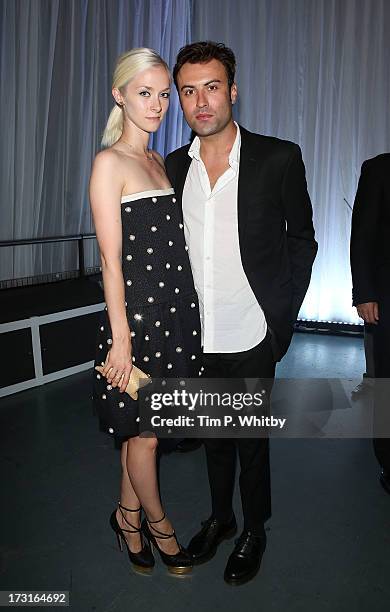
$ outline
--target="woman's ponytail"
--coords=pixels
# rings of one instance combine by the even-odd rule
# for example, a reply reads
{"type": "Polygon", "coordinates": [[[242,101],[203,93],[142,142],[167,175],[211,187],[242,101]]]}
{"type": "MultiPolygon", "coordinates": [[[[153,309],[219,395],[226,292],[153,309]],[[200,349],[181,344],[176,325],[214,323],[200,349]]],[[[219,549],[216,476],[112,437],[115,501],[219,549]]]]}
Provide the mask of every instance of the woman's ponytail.
{"type": "Polygon", "coordinates": [[[103,134],[101,143],[103,147],[109,147],[119,140],[122,134],[123,130],[123,110],[117,105],[115,105],[112,110],[110,114],[106,125],[103,134]]]}

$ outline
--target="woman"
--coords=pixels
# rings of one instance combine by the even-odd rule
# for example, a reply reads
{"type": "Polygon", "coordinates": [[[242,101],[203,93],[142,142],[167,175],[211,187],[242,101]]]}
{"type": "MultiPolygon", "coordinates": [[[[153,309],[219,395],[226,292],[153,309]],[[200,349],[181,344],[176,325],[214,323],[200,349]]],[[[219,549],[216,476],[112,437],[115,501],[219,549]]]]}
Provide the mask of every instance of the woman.
{"type": "Polygon", "coordinates": [[[160,557],[172,573],[185,573],[191,570],[192,563],[188,554],[178,543],[173,528],[162,507],[159,495],[156,468],[157,437],[139,437],[138,404],[124,391],[128,383],[133,363],[153,377],[189,377],[198,375],[200,356],[200,326],[197,300],[191,273],[180,213],[160,155],[148,148],[149,135],[158,129],[169,105],[170,77],[166,63],[151,49],[141,48],[129,51],[119,58],[114,72],[112,93],[116,103],[107,122],[102,141],[104,148],[95,158],[90,183],[90,199],[101,257],[106,307],[98,336],[96,364],[103,365],[100,373],[94,373],[94,399],[102,429],[122,441],[121,453],[122,475],[120,503],[109,519],[122,551],[122,541],[126,545],[130,560],[137,570],[150,571],[154,564],[150,543],[158,550],[160,557]],[[142,508],[146,518],[141,524],[142,508]]]}

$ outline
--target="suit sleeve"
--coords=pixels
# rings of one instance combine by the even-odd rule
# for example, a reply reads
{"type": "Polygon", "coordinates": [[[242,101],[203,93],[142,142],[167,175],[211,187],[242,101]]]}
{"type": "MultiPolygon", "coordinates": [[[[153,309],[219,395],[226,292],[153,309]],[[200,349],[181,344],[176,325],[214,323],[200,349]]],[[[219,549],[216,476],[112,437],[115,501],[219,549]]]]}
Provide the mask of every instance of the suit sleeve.
{"type": "Polygon", "coordinates": [[[307,188],[305,169],[299,145],[295,145],[288,161],[283,181],[282,196],[285,213],[287,234],[287,241],[293,287],[292,310],[292,321],[296,320],[310,282],[312,267],[317,251],[318,246],[316,241],[312,218],[312,207],[307,188]]]}
{"type": "Polygon", "coordinates": [[[170,153],[165,159],[165,164],[166,172],[172,186],[174,187],[175,185],[175,173],[174,169],[176,164],[174,162],[174,157],[172,153],[170,153]]]}
{"type": "Polygon", "coordinates": [[[375,284],[376,252],[376,238],[382,194],[381,183],[375,175],[374,166],[364,161],[361,170],[361,174],[355,199],[352,216],[350,251],[350,256],[353,290],[353,305],[356,306],[363,303],[379,301],[375,284]]]}

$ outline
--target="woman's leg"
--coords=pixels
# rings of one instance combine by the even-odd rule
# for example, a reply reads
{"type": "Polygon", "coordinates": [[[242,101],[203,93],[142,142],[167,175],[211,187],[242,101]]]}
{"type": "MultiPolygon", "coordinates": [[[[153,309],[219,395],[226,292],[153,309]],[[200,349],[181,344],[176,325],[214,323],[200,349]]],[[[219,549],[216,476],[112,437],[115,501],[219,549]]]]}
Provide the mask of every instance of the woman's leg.
{"type": "MultiPolygon", "coordinates": [[[[125,486],[125,495],[131,495],[128,485],[132,486],[132,492],[140,502],[146,514],[147,518],[151,521],[159,521],[162,517],[164,512],[162,506],[159,493],[156,463],[156,454],[158,443],[156,437],[132,437],[127,442],[127,454],[126,459],[127,473],[129,481],[124,477],[121,484],[125,486]]],[[[155,525],[151,524],[150,527],[152,534],[159,535],[156,530],[168,535],[172,533],[173,528],[168,518],[167,518],[155,525]]],[[[179,550],[174,538],[157,540],[160,548],[168,554],[176,554],[179,550]]]]}
{"type": "MultiPolygon", "coordinates": [[[[127,469],[127,463],[128,441],[122,442],[121,453],[121,460],[122,472],[121,487],[120,502],[123,507],[134,510],[138,509],[141,504],[132,486],[127,469]]],[[[126,511],[128,510],[117,508],[116,515],[119,526],[124,530],[133,528],[127,523],[129,523],[138,529],[140,526],[140,517],[141,513],[126,511]],[[124,521],[124,517],[129,522],[124,521]]],[[[132,552],[140,552],[142,548],[141,539],[140,535],[137,533],[129,533],[125,531],[124,535],[132,552]]]]}

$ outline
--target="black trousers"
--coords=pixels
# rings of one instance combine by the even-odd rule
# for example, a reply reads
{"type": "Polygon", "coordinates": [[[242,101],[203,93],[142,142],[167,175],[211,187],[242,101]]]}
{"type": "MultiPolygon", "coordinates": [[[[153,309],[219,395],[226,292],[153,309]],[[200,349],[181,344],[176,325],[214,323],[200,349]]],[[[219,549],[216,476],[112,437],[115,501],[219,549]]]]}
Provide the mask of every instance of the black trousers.
{"type": "MultiPolygon", "coordinates": [[[[269,438],[246,438],[224,439],[204,439],[205,445],[213,515],[222,522],[227,522],[232,516],[232,503],[235,480],[237,453],[240,461],[240,472],[239,481],[244,521],[244,528],[260,535],[264,527],[264,523],[271,515],[270,467],[269,456],[269,438]]],[[[257,346],[247,351],[236,353],[228,353],[204,354],[204,378],[255,378],[268,379],[269,385],[266,391],[270,394],[275,373],[275,365],[268,333],[266,338],[257,346]]]]}
{"type": "MultiPolygon", "coordinates": [[[[390,294],[379,299],[379,321],[377,325],[373,325],[374,349],[374,356],[375,378],[386,378],[390,379],[390,294]]],[[[385,387],[379,385],[375,390],[375,417],[377,422],[377,426],[380,427],[380,423],[390,419],[390,396],[389,396],[385,387]],[[385,410],[389,416],[386,417],[385,410]]],[[[377,459],[381,466],[390,472],[390,438],[376,437],[374,440],[374,449],[377,459]]]]}

